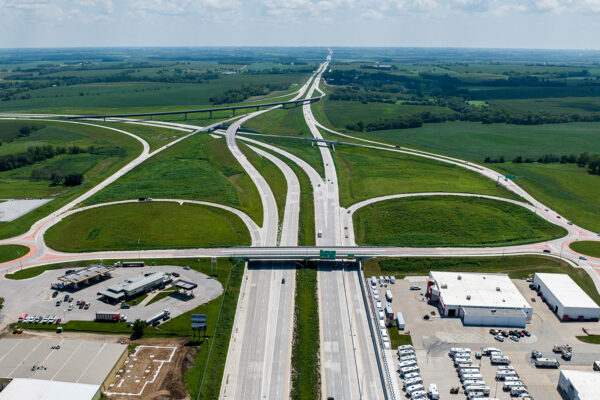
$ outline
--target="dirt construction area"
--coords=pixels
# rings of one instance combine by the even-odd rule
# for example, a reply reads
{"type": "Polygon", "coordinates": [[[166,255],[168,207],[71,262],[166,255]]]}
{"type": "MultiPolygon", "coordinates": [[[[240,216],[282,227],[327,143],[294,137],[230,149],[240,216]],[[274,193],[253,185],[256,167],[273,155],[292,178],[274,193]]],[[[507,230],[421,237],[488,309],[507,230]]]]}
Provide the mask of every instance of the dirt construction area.
{"type": "Polygon", "coordinates": [[[188,399],[188,395],[184,383],[183,375],[195,357],[195,347],[185,347],[186,339],[177,340],[155,339],[141,340],[133,353],[129,354],[123,365],[118,369],[115,376],[106,382],[104,393],[107,398],[112,400],[135,399],[188,399]]]}

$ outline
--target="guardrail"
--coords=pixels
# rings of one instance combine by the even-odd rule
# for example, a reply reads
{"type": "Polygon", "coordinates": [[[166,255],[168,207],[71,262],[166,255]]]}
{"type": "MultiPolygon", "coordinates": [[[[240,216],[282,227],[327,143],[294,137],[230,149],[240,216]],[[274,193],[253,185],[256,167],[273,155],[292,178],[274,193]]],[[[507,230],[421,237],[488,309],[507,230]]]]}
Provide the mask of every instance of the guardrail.
{"type": "Polygon", "coordinates": [[[359,281],[364,304],[367,311],[367,319],[375,351],[380,378],[383,384],[384,392],[384,396],[386,400],[396,400],[396,398],[391,381],[392,376],[389,370],[385,353],[385,349],[383,345],[383,339],[380,330],[377,328],[377,338],[379,338],[379,343],[377,343],[376,335],[374,331],[373,320],[377,315],[375,309],[372,298],[365,288],[365,277],[362,268],[362,263],[359,263],[359,268],[357,273],[359,274],[359,281]],[[385,373],[382,364],[381,356],[383,356],[383,362],[385,369],[385,373]],[[384,373],[387,377],[387,386],[385,381],[384,373]]]}

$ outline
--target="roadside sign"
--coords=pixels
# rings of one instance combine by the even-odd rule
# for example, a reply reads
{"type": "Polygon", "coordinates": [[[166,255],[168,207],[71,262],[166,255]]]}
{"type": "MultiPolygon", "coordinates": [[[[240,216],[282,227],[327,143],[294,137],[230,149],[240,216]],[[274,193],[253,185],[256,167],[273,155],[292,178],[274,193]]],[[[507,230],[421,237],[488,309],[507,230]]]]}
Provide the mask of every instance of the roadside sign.
{"type": "Polygon", "coordinates": [[[505,175],[506,180],[507,179],[511,179],[512,180],[516,178],[516,176],[511,174],[509,174],[505,175]]]}
{"type": "Polygon", "coordinates": [[[336,251],[320,250],[320,259],[328,259],[332,260],[336,259],[336,251]]]}
{"type": "Polygon", "coordinates": [[[191,317],[191,326],[193,330],[201,330],[205,331],[207,326],[207,319],[206,314],[192,314],[191,317]]]}

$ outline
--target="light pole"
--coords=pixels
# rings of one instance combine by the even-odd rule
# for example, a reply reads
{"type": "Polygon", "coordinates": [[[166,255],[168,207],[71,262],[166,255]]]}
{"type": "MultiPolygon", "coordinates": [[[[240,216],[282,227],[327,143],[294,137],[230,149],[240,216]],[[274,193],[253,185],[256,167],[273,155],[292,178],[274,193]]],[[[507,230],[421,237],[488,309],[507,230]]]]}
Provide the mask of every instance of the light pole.
{"type": "Polygon", "coordinates": [[[138,252],[138,260],[140,260],[141,259],[140,254],[140,239],[139,237],[137,242],[138,252]]]}

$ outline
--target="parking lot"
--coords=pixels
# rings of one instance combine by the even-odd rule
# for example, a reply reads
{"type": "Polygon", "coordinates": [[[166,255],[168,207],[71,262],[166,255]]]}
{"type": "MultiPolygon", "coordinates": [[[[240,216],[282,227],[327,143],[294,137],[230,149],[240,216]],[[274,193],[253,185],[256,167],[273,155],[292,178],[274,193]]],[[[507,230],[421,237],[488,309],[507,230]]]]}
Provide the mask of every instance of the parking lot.
{"type": "Polygon", "coordinates": [[[222,285],[215,279],[193,270],[185,270],[179,266],[147,266],[142,268],[118,268],[111,272],[111,278],[83,287],[79,290],[73,291],[59,291],[58,297],[51,297],[54,291],[50,287],[51,283],[57,282],[57,277],[65,274],[65,269],[47,271],[39,276],[24,280],[12,280],[2,277],[0,281],[1,293],[5,300],[3,311],[4,316],[0,322],[0,328],[16,321],[23,312],[29,315],[55,316],[63,321],[76,320],[94,320],[96,311],[118,311],[129,320],[142,319],[147,319],[168,308],[171,313],[171,317],[175,317],[195,307],[219,296],[223,290],[222,285]],[[124,280],[157,271],[168,273],[175,272],[181,274],[178,278],[196,283],[198,287],[193,290],[194,297],[170,295],[151,304],[146,304],[157,291],[147,297],[143,302],[128,309],[121,309],[119,305],[109,304],[99,300],[98,292],[124,280]],[[73,297],[75,301],[57,306],[56,301],[64,298],[66,293],[73,297]],[[74,305],[79,299],[91,304],[88,310],[80,309],[74,305]],[[70,311],[67,304],[71,304],[75,307],[70,311]]]}
{"type": "MultiPolygon", "coordinates": [[[[461,387],[457,372],[448,353],[451,347],[469,347],[472,351],[474,365],[480,365],[484,381],[491,390],[490,397],[496,397],[500,399],[510,399],[510,393],[502,391],[502,382],[497,383],[495,377],[497,367],[491,365],[489,358],[475,359],[474,353],[485,347],[496,347],[509,357],[513,366],[533,397],[537,399],[552,400],[561,400],[557,388],[559,369],[539,369],[534,366],[531,357],[531,350],[541,351],[544,357],[558,358],[563,369],[573,369],[591,371],[593,360],[600,360],[600,346],[585,344],[574,337],[583,334],[582,328],[598,330],[599,322],[579,322],[561,323],[524,280],[514,280],[515,285],[533,307],[533,318],[526,328],[531,332],[531,337],[524,337],[518,343],[508,339],[499,343],[489,332],[490,327],[464,326],[459,318],[440,318],[436,305],[429,305],[424,295],[428,278],[423,276],[397,279],[395,283],[382,288],[378,286],[380,293],[390,289],[393,295],[392,305],[394,313],[402,311],[407,330],[411,334],[424,387],[427,388],[430,383],[437,383],[441,398],[465,399],[465,394],[449,395],[451,387],[461,387]],[[569,344],[573,346],[573,359],[568,362],[560,358],[560,354],[552,353],[553,344],[569,344]],[[420,286],[421,290],[410,290],[410,286],[420,286]],[[423,319],[426,314],[430,319],[423,319]]],[[[397,374],[399,387],[402,388],[402,381],[397,374]]]]}

